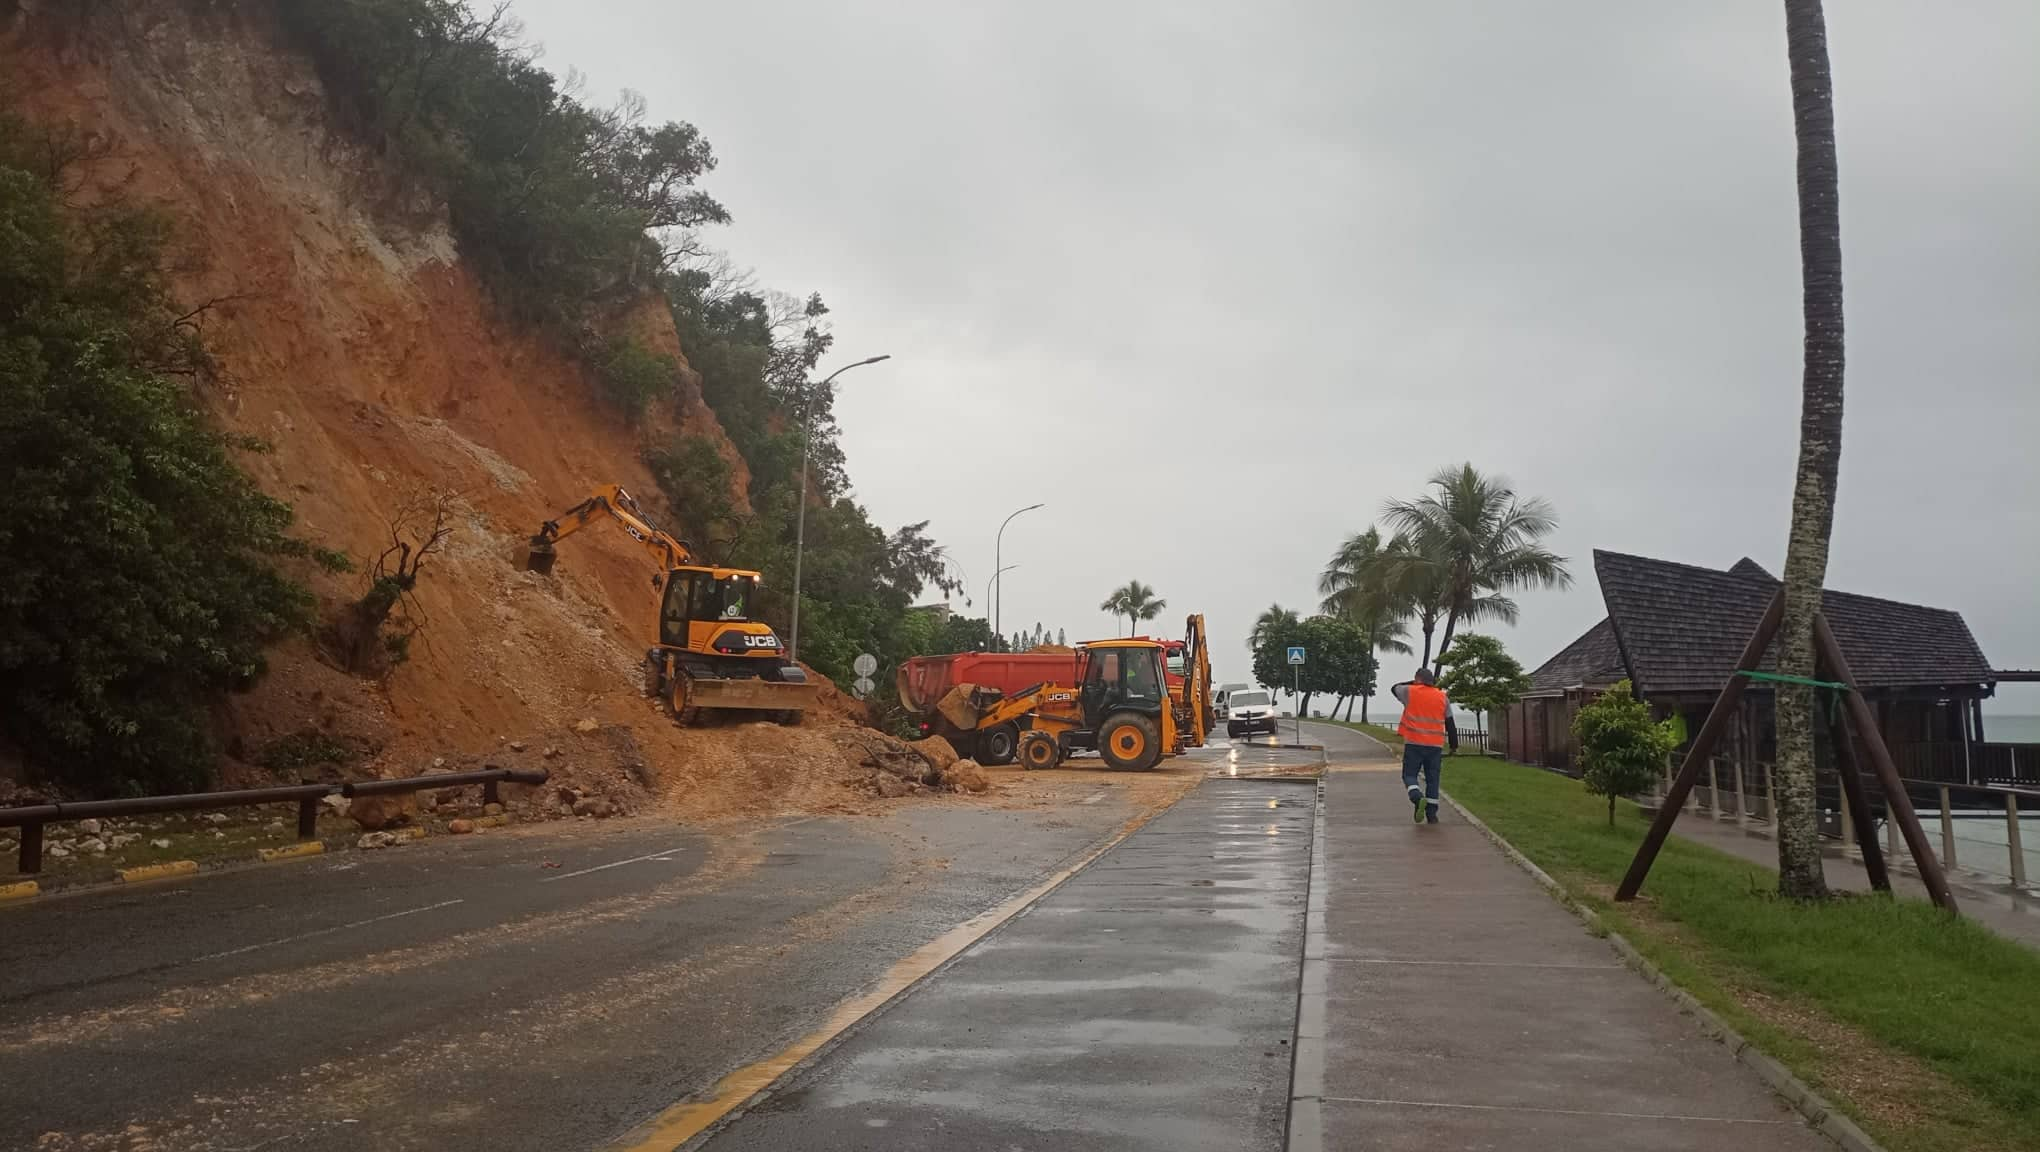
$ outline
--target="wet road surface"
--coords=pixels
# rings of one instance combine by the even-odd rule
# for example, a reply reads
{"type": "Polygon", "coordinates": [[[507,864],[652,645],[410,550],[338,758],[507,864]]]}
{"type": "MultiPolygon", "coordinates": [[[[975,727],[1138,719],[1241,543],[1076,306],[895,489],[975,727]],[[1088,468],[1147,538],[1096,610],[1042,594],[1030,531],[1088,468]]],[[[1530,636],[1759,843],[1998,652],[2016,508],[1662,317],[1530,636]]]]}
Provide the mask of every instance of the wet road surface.
{"type": "Polygon", "coordinates": [[[707,829],[643,820],[512,830],[125,889],[107,889],[0,909],[0,1148],[68,1149],[469,1148],[553,1150],[598,1147],[740,1066],[781,1048],[924,942],[1032,884],[1122,825],[1140,808],[1125,786],[1081,784],[1054,807],[1009,810],[951,802],[909,803],[883,817],[806,819],[707,829]]]}
{"type": "MultiPolygon", "coordinates": [[[[1049,1149],[1243,1150],[1283,1148],[1316,788],[1308,783],[1226,778],[1220,774],[982,941],[751,1107],[702,1146],[714,1152],[881,1149],[887,1152],[1049,1149]]],[[[1221,774],[1230,749],[1221,745],[1197,755],[1221,774]]]]}

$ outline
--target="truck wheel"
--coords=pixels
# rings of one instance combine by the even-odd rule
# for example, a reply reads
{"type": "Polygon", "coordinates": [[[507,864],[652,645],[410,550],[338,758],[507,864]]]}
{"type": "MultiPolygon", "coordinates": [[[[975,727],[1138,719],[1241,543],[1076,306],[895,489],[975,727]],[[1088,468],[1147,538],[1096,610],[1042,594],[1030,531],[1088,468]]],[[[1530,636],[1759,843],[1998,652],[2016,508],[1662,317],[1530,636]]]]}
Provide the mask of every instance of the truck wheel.
{"type": "Polygon", "coordinates": [[[1147,770],[1159,761],[1162,753],[1160,737],[1154,721],[1136,713],[1119,713],[1109,718],[1099,730],[1097,744],[1101,756],[1111,768],[1121,770],[1147,770]]]}
{"type": "Polygon", "coordinates": [[[979,737],[980,762],[987,765],[1002,766],[1013,762],[1020,736],[1015,725],[1009,723],[988,730],[979,737]]]}
{"type": "Polygon", "coordinates": [[[1060,761],[1060,747],[1055,737],[1047,732],[1031,731],[1020,739],[1018,753],[1024,768],[1031,770],[1044,770],[1054,768],[1060,761]]]}
{"type": "Polygon", "coordinates": [[[775,715],[776,722],[782,726],[797,726],[802,719],[803,711],[799,709],[787,709],[778,711],[775,715]]]}

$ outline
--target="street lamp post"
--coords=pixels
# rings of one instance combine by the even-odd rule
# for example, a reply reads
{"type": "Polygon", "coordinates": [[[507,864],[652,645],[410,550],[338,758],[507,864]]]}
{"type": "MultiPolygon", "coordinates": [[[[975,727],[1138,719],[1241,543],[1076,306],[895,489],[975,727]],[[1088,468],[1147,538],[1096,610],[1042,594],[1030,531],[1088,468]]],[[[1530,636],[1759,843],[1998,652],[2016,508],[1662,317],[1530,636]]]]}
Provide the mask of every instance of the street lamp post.
{"type": "Polygon", "coordinates": [[[1003,591],[1003,585],[1000,576],[1005,569],[1001,567],[1003,532],[1012,519],[1023,513],[1041,508],[1044,503],[1037,503],[1015,510],[1002,523],[995,540],[995,574],[993,581],[998,593],[994,600],[994,634],[1001,634],[1003,591]]]}
{"type": "MultiPolygon", "coordinates": [[[[1021,565],[1013,565],[1000,567],[991,579],[987,583],[987,600],[989,606],[993,601],[992,588],[1003,572],[1012,570],[1021,565]]],[[[997,632],[995,627],[995,637],[997,632]]]]}
{"type": "Polygon", "coordinates": [[[802,563],[804,548],[804,525],[808,478],[808,465],[811,442],[811,425],[812,401],[816,391],[826,391],[836,377],[853,368],[876,363],[890,358],[888,353],[844,365],[824,379],[817,388],[809,391],[804,403],[803,424],[803,449],[800,472],[800,492],[797,510],[796,561],[793,589],[793,601],[788,659],[794,661],[798,658],[802,563]]]}

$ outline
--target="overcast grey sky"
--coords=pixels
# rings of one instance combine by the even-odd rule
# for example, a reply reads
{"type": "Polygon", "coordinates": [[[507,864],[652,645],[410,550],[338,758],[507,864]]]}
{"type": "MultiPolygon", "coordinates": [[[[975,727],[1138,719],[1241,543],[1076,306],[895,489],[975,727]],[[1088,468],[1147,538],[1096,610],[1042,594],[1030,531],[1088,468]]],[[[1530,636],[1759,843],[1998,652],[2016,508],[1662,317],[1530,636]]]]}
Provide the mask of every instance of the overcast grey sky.
{"type": "MultiPolygon", "coordinates": [[[[1466,459],[1556,503],[1578,586],[1567,594],[1530,594],[1505,642],[1532,668],[1603,615],[1589,554],[1596,547],[1724,567],[1746,553],[1776,572],[1785,546],[1801,373],[1793,145],[1780,4],[1492,3],[677,3],[672,0],[516,0],[516,10],[553,70],[579,69],[593,100],[639,90],[654,115],[698,124],[722,160],[708,184],[736,218],[712,238],[774,289],[821,292],[833,309],[841,361],[887,351],[895,360],[845,376],[838,412],[858,496],[885,526],[929,518],[978,586],[993,575],[993,531],[1013,507],[1047,501],[1006,532],[1006,631],[1042,622],[1084,638],[1115,633],[1096,603],[1135,576],[1167,596],[1170,634],[1188,609],[1208,614],[1220,679],[1246,679],[1245,631],[1270,601],[1304,609],[1331,548],[1439,467],[1466,459]]],[[[1828,5],[1837,105],[1849,342],[1848,411],[1830,585],[1960,609],[1997,666],[2040,666],[2040,519],[2031,506],[2040,481],[2040,7],[2029,0],[1851,0],[1828,5]]],[[[2040,693],[2007,691],[1993,710],[2040,713],[2040,693]]]]}

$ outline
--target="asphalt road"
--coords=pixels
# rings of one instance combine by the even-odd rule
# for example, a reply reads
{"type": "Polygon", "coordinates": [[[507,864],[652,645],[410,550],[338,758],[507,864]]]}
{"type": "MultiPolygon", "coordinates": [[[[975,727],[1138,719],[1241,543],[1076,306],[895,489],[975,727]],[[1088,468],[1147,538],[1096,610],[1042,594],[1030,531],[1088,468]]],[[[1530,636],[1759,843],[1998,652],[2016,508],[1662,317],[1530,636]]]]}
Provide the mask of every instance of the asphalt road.
{"type": "Polygon", "coordinates": [[[0,1150],[557,1149],[595,1148],[807,1032],[921,944],[1035,883],[1135,815],[1126,788],[1099,785],[1054,808],[1005,810],[956,802],[908,803],[885,817],[813,819],[705,830],[640,819],[505,831],[0,907],[0,1150]]]}
{"type": "Polygon", "coordinates": [[[1316,787],[1309,783],[1214,778],[995,932],[707,1141],[708,1152],[977,1152],[1033,1150],[1279,1151],[1284,1144],[1316,787]]]}

